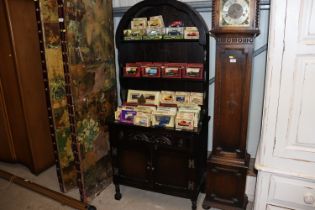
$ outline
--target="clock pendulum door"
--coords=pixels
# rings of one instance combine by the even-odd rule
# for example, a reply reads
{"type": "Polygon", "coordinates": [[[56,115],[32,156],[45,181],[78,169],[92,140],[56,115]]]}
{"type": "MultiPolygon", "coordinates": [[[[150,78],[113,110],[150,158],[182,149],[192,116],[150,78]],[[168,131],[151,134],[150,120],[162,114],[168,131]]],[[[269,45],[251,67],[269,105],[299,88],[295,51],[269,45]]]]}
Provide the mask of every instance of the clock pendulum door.
{"type": "Polygon", "coordinates": [[[215,88],[214,122],[213,137],[213,150],[207,162],[206,196],[202,206],[206,209],[213,207],[224,209],[246,209],[247,199],[245,193],[245,189],[246,179],[250,156],[246,151],[248,114],[250,91],[252,61],[254,46],[254,38],[259,34],[258,25],[258,1],[254,0],[213,0],[212,34],[216,40],[216,65],[215,88]]]}

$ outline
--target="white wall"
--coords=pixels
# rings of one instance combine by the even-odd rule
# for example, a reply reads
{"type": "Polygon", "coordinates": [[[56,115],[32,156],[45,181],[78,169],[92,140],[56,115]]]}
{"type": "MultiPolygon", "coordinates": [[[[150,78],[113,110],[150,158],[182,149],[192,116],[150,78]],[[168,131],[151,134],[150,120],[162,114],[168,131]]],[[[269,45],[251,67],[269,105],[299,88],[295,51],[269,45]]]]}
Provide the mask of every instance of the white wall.
{"type": "MultiPolygon", "coordinates": [[[[252,75],[251,97],[250,104],[249,122],[248,129],[248,151],[252,157],[255,157],[260,136],[261,121],[262,113],[263,98],[264,88],[265,70],[266,56],[266,52],[264,52],[254,58],[253,70],[252,75]]],[[[260,28],[261,34],[256,38],[255,45],[255,49],[258,49],[263,46],[267,43],[268,31],[269,14],[269,10],[260,10],[260,28]]],[[[211,36],[210,41],[210,78],[215,77],[215,40],[211,36]]],[[[113,0],[114,10],[123,7],[127,7],[131,6],[135,3],[139,2],[141,0],[113,0]]],[[[214,84],[209,87],[209,115],[213,116],[214,96],[214,84]]],[[[204,10],[208,12],[199,12],[204,19],[210,30],[211,28],[211,14],[210,9],[204,10]]],[[[209,124],[209,129],[208,150],[211,151],[212,149],[212,142],[213,118],[212,118],[209,124]]],[[[115,32],[119,22],[121,18],[120,14],[114,14],[114,20],[115,32]]],[[[199,0],[181,0],[184,2],[203,2],[199,0]]],[[[118,65],[117,70],[118,72],[118,65]]]]}

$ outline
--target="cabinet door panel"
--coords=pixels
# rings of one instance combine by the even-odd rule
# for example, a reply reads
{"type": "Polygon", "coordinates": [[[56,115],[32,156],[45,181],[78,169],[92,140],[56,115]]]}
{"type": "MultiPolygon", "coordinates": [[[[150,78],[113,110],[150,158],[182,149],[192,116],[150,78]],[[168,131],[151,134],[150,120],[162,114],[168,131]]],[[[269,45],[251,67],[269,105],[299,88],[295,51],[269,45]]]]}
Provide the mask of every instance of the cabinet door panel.
{"type": "Polygon", "coordinates": [[[293,210],[291,209],[285,208],[271,205],[267,205],[267,206],[266,210],[293,210]]]}
{"type": "Polygon", "coordinates": [[[167,186],[173,188],[182,188],[187,189],[189,181],[189,157],[187,153],[181,153],[181,152],[164,149],[161,149],[156,151],[154,155],[155,159],[154,163],[154,167],[155,167],[153,171],[155,183],[158,186],[167,186]]]}
{"type": "Polygon", "coordinates": [[[314,97],[315,81],[315,14],[315,0],[306,0],[304,1],[288,1],[284,32],[285,36],[283,42],[285,45],[283,48],[281,68],[282,73],[281,75],[277,121],[276,144],[274,154],[280,157],[315,162],[315,140],[314,123],[315,113],[314,109],[315,103],[314,97]]]}
{"type": "Polygon", "coordinates": [[[129,144],[127,143],[123,145],[118,149],[118,158],[119,156],[118,165],[118,169],[121,177],[139,182],[143,182],[148,183],[150,174],[149,172],[150,162],[150,149],[144,145],[138,144],[129,144]]]}

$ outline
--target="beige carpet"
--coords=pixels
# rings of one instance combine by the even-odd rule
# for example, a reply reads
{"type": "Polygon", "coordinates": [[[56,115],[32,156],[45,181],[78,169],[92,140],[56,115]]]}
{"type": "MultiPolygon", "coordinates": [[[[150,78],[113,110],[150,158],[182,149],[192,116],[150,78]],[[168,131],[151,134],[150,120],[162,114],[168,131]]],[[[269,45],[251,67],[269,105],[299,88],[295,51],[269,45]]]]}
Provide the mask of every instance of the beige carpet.
{"type": "MultiPolygon", "coordinates": [[[[114,186],[110,185],[91,202],[98,210],[191,210],[191,204],[190,200],[172,196],[146,191],[124,186],[121,186],[122,199],[119,201],[114,200],[114,186]]],[[[53,200],[38,194],[0,178],[0,210],[68,210],[72,209],[53,200]]],[[[26,167],[18,164],[9,164],[0,162],[0,169],[4,170],[51,189],[59,191],[57,178],[54,166],[37,176],[32,175],[26,167]]],[[[65,194],[78,199],[79,195],[78,190],[73,190],[65,194]]],[[[202,210],[201,204],[205,195],[200,193],[198,200],[198,210],[202,210]]],[[[251,209],[251,205],[248,205],[247,209],[251,209]]]]}

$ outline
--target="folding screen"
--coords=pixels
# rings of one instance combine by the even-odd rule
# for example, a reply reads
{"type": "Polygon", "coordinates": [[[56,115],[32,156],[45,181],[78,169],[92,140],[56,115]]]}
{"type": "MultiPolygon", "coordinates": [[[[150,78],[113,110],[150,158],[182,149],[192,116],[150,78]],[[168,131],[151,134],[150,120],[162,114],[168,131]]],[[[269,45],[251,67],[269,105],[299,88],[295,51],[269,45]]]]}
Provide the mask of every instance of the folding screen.
{"type": "Polygon", "coordinates": [[[52,138],[54,143],[57,171],[61,191],[66,191],[76,186],[80,189],[81,201],[87,201],[111,182],[112,169],[110,163],[108,132],[107,122],[113,118],[113,114],[116,107],[116,83],[113,33],[112,0],[35,0],[41,47],[43,72],[46,88],[49,89],[48,106],[52,138]]]}

